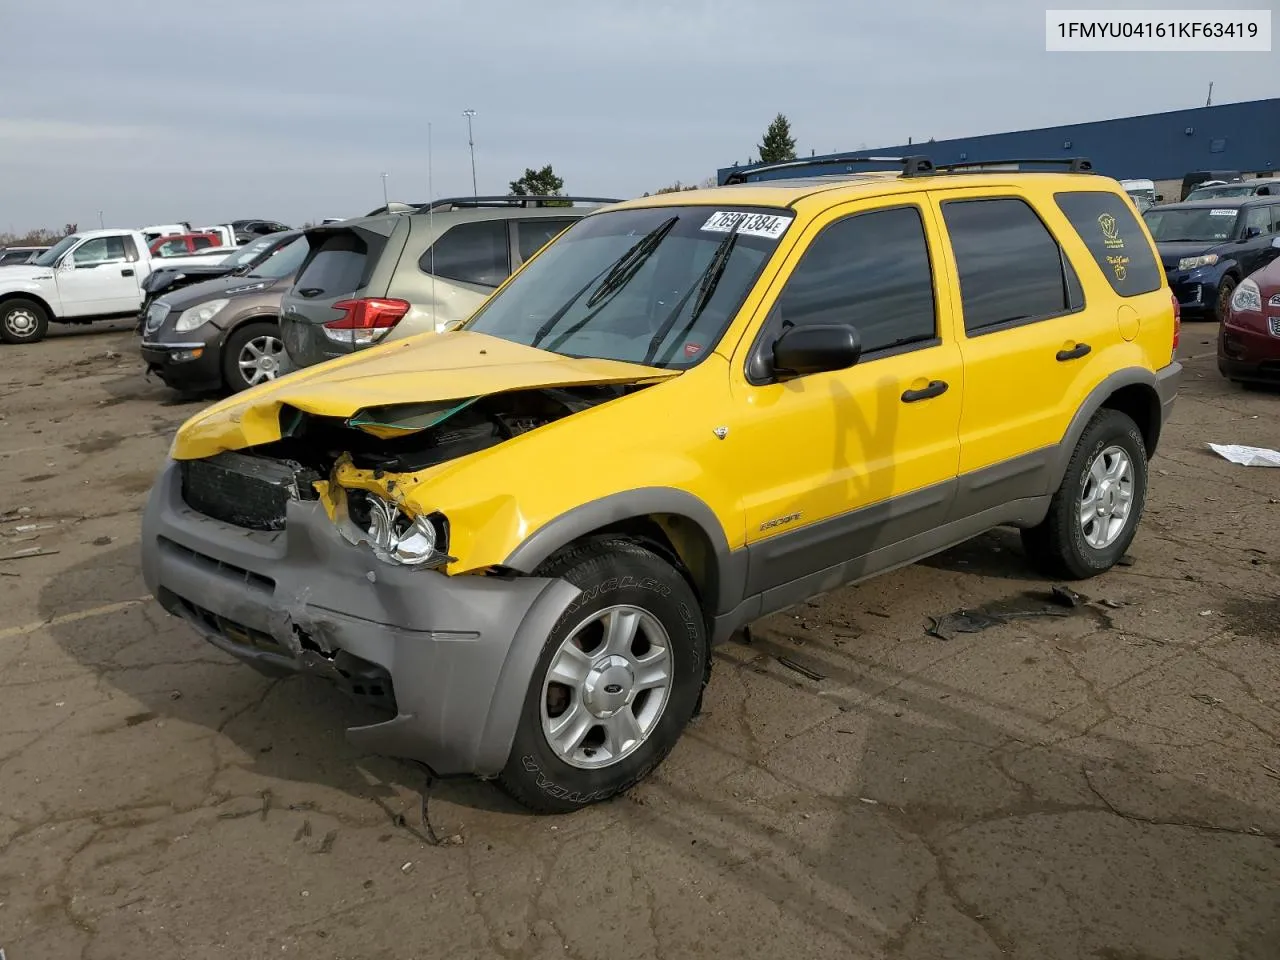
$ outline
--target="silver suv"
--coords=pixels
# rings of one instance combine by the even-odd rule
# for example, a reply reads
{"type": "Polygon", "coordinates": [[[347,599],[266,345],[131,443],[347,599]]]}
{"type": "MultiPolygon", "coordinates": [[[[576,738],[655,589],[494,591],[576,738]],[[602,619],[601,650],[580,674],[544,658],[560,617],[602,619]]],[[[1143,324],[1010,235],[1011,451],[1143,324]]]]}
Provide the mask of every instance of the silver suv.
{"type": "Polygon", "coordinates": [[[603,198],[532,196],[487,196],[441,200],[410,208],[410,212],[390,212],[308,229],[305,233],[310,249],[293,286],[283,297],[280,326],[290,370],[316,364],[389,340],[443,329],[451,323],[463,321],[526,260],[591,209],[619,201],[603,198]]]}

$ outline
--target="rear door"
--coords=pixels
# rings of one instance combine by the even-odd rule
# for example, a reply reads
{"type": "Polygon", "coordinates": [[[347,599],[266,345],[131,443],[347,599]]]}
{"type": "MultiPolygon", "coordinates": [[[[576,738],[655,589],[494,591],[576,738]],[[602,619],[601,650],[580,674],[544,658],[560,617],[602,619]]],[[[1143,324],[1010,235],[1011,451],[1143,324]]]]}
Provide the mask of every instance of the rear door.
{"type": "MultiPolygon", "coordinates": [[[[467,319],[511,273],[513,260],[508,219],[458,221],[450,226],[443,226],[436,220],[438,235],[422,252],[414,269],[405,264],[397,275],[394,294],[409,301],[413,306],[391,334],[395,337],[440,330],[448,323],[467,319]]],[[[431,219],[419,216],[416,229],[431,230],[431,219]]]]}
{"type": "Polygon", "coordinates": [[[348,354],[355,349],[355,330],[351,330],[351,343],[331,339],[323,325],[343,318],[349,311],[334,305],[365,298],[385,296],[407,233],[406,218],[380,217],[354,224],[345,223],[311,230],[305,233],[310,249],[293,285],[282,300],[281,330],[283,341],[292,362],[299,366],[311,365],[331,358],[348,354]]]}

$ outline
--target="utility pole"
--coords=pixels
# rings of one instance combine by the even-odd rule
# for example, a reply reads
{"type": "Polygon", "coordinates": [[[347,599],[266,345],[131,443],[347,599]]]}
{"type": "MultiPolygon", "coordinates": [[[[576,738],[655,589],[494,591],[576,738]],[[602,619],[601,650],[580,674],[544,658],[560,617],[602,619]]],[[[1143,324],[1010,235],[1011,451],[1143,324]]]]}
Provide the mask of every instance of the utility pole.
{"type": "Polygon", "coordinates": [[[384,172],[380,174],[382,182],[382,186],[384,198],[384,207],[390,206],[389,205],[387,183],[388,177],[388,173],[384,172]]]}
{"type": "Polygon", "coordinates": [[[474,109],[465,109],[462,114],[467,118],[468,132],[468,142],[470,153],[473,183],[473,197],[478,196],[478,192],[476,176],[474,146],[472,126],[473,119],[477,114],[474,109]]]}
{"type": "Polygon", "coordinates": [[[1212,98],[1213,82],[1210,80],[1208,94],[1205,106],[1207,107],[1211,106],[1212,102],[1212,98]]]}

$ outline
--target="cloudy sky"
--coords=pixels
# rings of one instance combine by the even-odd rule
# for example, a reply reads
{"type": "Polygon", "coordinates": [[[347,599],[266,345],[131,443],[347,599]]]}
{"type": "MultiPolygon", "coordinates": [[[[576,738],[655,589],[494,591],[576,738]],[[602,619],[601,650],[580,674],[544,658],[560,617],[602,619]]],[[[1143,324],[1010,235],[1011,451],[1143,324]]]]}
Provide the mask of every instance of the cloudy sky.
{"type": "MultiPolygon", "coordinates": [[[[479,190],[501,193],[525,167],[552,163],[572,192],[627,197],[679,180],[693,182],[752,154],[769,119],[780,110],[790,117],[802,154],[1019,129],[1202,105],[1211,79],[1215,103],[1275,96],[1280,90],[1280,54],[1068,54],[1044,52],[1044,3],[1018,0],[855,3],[848,0],[687,0],[671,3],[654,0],[290,0],[0,0],[5,77],[0,105],[0,231],[77,223],[131,225],[177,219],[205,222],[259,216],[294,222],[363,213],[382,202],[381,172],[388,172],[391,199],[428,199],[428,124],[432,125],[434,195],[469,194],[471,186],[464,109],[473,107],[479,190]]],[[[1202,7],[1274,7],[1276,0],[1196,2],[1202,7]]]]}

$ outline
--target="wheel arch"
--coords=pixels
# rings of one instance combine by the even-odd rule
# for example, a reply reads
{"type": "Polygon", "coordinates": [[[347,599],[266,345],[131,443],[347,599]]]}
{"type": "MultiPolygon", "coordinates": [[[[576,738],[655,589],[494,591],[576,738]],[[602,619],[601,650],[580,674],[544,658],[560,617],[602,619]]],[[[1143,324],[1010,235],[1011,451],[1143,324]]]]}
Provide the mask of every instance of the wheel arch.
{"type": "Polygon", "coordinates": [[[586,539],[604,536],[623,537],[645,545],[675,565],[690,581],[708,620],[733,608],[741,600],[745,581],[745,553],[731,551],[721,523],[706,502],[689,493],[675,488],[655,487],[621,492],[577,506],[538,528],[509,554],[502,567],[531,575],[543,562],[561,550],[586,539]]]}
{"type": "Polygon", "coordinates": [[[1154,456],[1159,441],[1163,422],[1161,400],[1156,377],[1152,371],[1142,368],[1125,368],[1111,374],[1093,389],[1072,419],[1060,444],[1054,461],[1051,490],[1057,488],[1065,474],[1073,452],[1093,417],[1103,408],[1114,409],[1130,417],[1139,428],[1148,458],[1154,456]]]}
{"type": "Polygon", "coordinates": [[[52,322],[58,319],[52,307],[46,299],[34,292],[19,290],[10,290],[0,294],[0,307],[12,300],[19,299],[31,301],[40,306],[45,312],[48,320],[52,322]]]}

